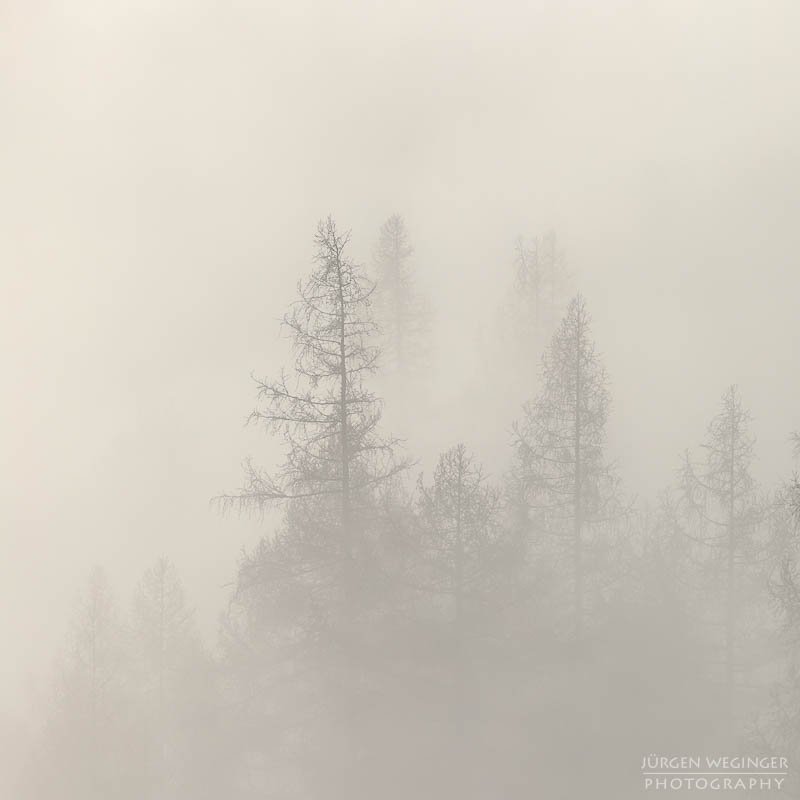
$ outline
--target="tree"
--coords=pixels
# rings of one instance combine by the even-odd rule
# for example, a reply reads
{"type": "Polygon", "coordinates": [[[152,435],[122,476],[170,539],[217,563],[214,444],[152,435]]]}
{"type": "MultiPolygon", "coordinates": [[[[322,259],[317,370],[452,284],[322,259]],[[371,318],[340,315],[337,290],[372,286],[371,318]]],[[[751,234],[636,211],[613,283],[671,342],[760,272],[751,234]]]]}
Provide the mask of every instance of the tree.
{"type": "Polygon", "coordinates": [[[237,494],[221,497],[224,508],[236,503],[242,509],[261,509],[274,502],[319,498],[324,501],[336,498],[338,508],[329,521],[328,536],[335,536],[338,555],[343,562],[352,561],[359,514],[365,504],[365,496],[406,466],[393,458],[397,440],[379,436],[377,431],[381,416],[381,403],[364,385],[364,378],[377,370],[379,348],[370,343],[377,329],[371,314],[371,298],[375,287],[356,264],[345,255],[350,233],[340,234],[330,216],[318,225],[315,241],[315,267],[308,279],[298,284],[299,298],[284,317],[283,326],[293,340],[295,377],[291,382],[285,372],[276,380],[257,380],[258,398],[264,404],[251,413],[250,420],[264,423],[267,429],[283,436],[287,448],[286,461],[276,477],[257,469],[248,461],[246,486],[237,494]]]}
{"type": "Polygon", "coordinates": [[[754,440],[749,431],[750,415],[744,407],[737,387],[732,385],[724,392],[720,410],[709,425],[706,439],[702,446],[706,456],[699,465],[693,464],[687,451],[684,461],[681,478],[682,492],[697,525],[694,537],[706,550],[709,577],[722,581],[723,637],[723,658],[726,690],[731,697],[741,660],[739,624],[745,610],[743,602],[746,591],[753,589],[751,578],[762,547],[756,540],[757,527],[764,518],[764,507],[758,497],[755,484],[750,471],[753,457],[754,440]]]}
{"type": "MultiPolygon", "coordinates": [[[[796,796],[800,791],[800,769],[797,764],[800,753],[800,636],[800,534],[800,494],[797,475],[779,488],[770,507],[769,522],[770,533],[769,540],[771,569],[768,584],[769,595],[774,618],[778,625],[776,641],[778,658],[770,682],[770,701],[757,717],[750,729],[751,743],[754,749],[759,748],[767,754],[788,758],[787,796],[796,796]]],[[[800,456],[800,436],[793,434],[795,458],[800,456]]]]}
{"type": "Polygon", "coordinates": [[[418,517],[420,529],[420,553],[426,590],[450,604],[453,624],[459,642],[463,636],[465,624],[476,622],[492,588],[497,588],[498,570],[504,540],[500,517],[501,497],[497,488],[487,484],[481,468],[467,452],[462,443],[441,454],[430,485],[426,485],[421,475],[418,482],[418,517]]]}
{"type": "MultiPolygon", "coordinates": [[[[131,617],[131,646],[139,715],[143,727],[144,751],[149,751],[149,758],[144,759],[142,772],[148,775],[156,797],[205,796],[211,789],[198,755],[206,740],[202,737],[214,707],[215,685],[212,667],[195,627],[193,613],[187,605],[182,584],[172,562],[162,557],[144,573],[135,593],[131,617]],[[194,763],[192,769],[185,769],[185,763],[194,763]]],[[[221,761],[218,757],[216,774],[223,774],[221,761]]]]}
{"type": "Polygon", "coordinates": [[[686,581],[690,563],[688,542],[681,520],[681,512],[679,500],[673,489],[669,488],[661,493],[654,515],[648,522],[646,529],[649,535],[645,538],[645,563],[649,568],[648,583],[650,592],[667,614],[683,615],[687,590],[686,581]]]}
{"type": "Polygon", "coordinates": [[[376,316],[383,333],[383,346],[384,358],[387,366],[404,376],[423,359],[430,346],[430,313],[426,303],[416,287],[410,260],[414,250],[410,243],[404,220],[399,214],[393,214],[382,225],[373,258],[376,281],[376,316]]]}
{"type": "Polygon", "coordinates": [[[514,247],[514,275],[508,307],[508,314],[513,330],[513,338],[524,351],[528,353],[532,342],[540,342],[550,334],[557,322],[562,309],[569,282],[564,252],[559,243],[555,232],[551,230],[543,235],[530,238],[519,236],[514,247]]]}
{"type": "Polygon", "coordinates": [[[93,798],[128,797],[137,795],[135,771],[130,771],[131,763],[126,759],[130,718],[124,672],[126,649],[125,634],[116,604],[102,570],[96,567],[91,573],[86,587],[79,600],[68,644],[59,662],[54,702],[39,749],[36,780],[40,783],[33,793],[38,798],[68,796],[93,798]]]}
{"type": "Polygon", "coordinates": [[[319,224],[315,238],[314,267],[309,278],[298,284],[299,297],[284,318],[284,330],[291,336],[295,357],[293,375],[257,381],[260,406],[250,417],[283,438],[287,456],[276,476],[248,465],[246,486],[237,494],[221,497],[223,506],[260,511],[276,503],[286,512],[276,534],[264,537],[255,550],[242,556],[225,634],[228,662],[235,666],[236,692],[247,701],[250,736],[243,749],[254,747],[264,764],[260,787],[282,793],[318,783],[346,796],[356,778],[364,733],[358,720],[362,719],[364,687],[374,679],[367,671],[379,612],[387,600],[388,583],[381,559],[384,534],[377,495],[408,465],[395,456],[397,440],[379,435],[382,404],[366,386],[366,378],[376,371],[379,355],[371,306],[374,286],[346,253],[350,234],[340,234],[331,218],[319,224]]]}
{"type": "Polygon", "coordinates": [[[589,334],[590,319],[583,296],[577,295],[571,302],[543,358],[542,367],[542,391],[537,400],[524,406],[522,421],[514,427],[517,481],[539,531],[553,535],[560,546],[556,558],[567,556],[573,592],[572,611],[574,636],[581,639],[585,612],[587,527],[610,519],[616,512],[616,479],[613,469],[605,460],[603,451],[609,400],[605,370],[589,334]]]}
{"type": "MultiPolygon", "coordinates": [[[[494,697],[503,692],[495,686],[499,670],[511,671],[499,622],[508,596],[508,578],[514,567],[504,525],[500,490],[489,483],[475,459],[461,443],[441,454],[430,479],[421,474],[410,506],[394,496],[388,514],[398,546],[398,580],[406,589],[380,619],[380,645],[363,654],[371,665],[380,664],[369,702],[370,736],[362,738],[364,757],[360,768],[361,796],[407,797],[411,793],[434,796],[485,797],[485,786],[478,790],[478,779],[502,773],[500,757],[487,746],[489,721],[509,725],[494,697]]],[[[395,566],[395,559],[382,561],[395,566]]]]}
{"type": "Polygon", "coordinates": [[[800,769],[797,764],[800,753],[800,639],[800,541],[794,489],[790,483],[779,491],[770,522],[774,532],[775,558],[773,570],[769,583],[771,603],[778,625],[778,665],[770,684],[769,701],[754,721],[749,731],[752,746],[770,755],[788,758],[787,796],[796,796],[800,790],[800,769]]]}
{"type": "Polygon", "coordinates": [[[417,490],[418,557],[420,561],[419,583],[423,593],[434,605],[433,618],[443,623],[442,639],[452,645],[448,653],[456,704],[454,716],[461,727],[473,693],[469,687],[471,664],[483,637],[490,632],[497,633],[497,606],[504,595],[503,577],[511,571],[507,569],[508,544],[501,518],[501,495],[497,488],[487,483],[481,468],[461,443],[440,455],[429,486],[420,474],[417,490]]]}
{"type": "MultiPolygon", "coordinates": [[[[554,232],[542,236],[518,237],[514,244],[511,276],[488,332],[484,331],[478,350],[480,357],[479,375],[469,392],[482,407],[485,428],[494,420],[497,426],[482,433],[485,442],[501,443],[507,435],[507,420],[518,414],[520,406],[539,391],[537,370],[538,354],[545,349],[565,309],[569,296],[569,278],[566,270],[564,253],[554,232]],[[537,358],[531,361],[531,353],[537,353],[537,358]]],[[[507,455],[498,451],[491,462],[497,463],[507,455]]]]}
{"type": "Polygon", "coordinates": [[[186,604],[183,588],[173,564],[168,559],[161,557],[153,566],[146,570],[138,586],[133,605],[132,624],[133,637],[144,674],[147,694],[152,695],[160,716],[164,714],[171,693],[175,688],[176,673],[190,648],[194,649],[197,643],[192,614],[186,604]]]}

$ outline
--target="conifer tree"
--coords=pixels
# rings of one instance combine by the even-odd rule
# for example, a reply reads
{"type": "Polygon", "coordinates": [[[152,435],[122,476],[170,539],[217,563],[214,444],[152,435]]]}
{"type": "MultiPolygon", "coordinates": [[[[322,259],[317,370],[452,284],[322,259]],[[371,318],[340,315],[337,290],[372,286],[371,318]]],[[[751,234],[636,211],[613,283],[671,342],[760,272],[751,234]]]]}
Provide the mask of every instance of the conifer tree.
{"type": "Polygon", "coordinates": [[[709,425],[706,439],[703,445],[704,457],[697,465],[685,454],[681,477],[682,492],[695,524],[693,536],[705,552],[703,560],[706,576],[719,587],[722,636],[722,661],[724,665],[725,684],[730,697],[734,688],[741,665],[743,632],[739,628],[746,610],[745,598],[755,590],[756,566],[762,556],[763,544],[758,541],[758,529],[765,516],[764,504],[759,497],[751,471],[754,449],[754,440],[749,430],[750,416],[743,404],[737,386],[730,386],[723,395],[720,410],[709,425]]]}
{"type": "Polygon", "coordinates": [[[584,622],[586,598],[588,531],[590,526],[609,520],[617,511],[616,476],[604,456],[605,430],[610,402],[605,370],[590,334],[590,319],[584,298],[578,294],[571,302],[543,358],[541,395],[524,406],[522,421],[515,426],[516,481],[522,489],[536,535],[556,542],[554,557],[567,571],[572,587],[572,629],[576,638],[581,639],[584,622]]]}
{"type": "Polygon", "coordinates": [[[382,225],[373,258],[376,283],[375,301],[376,317],[381,330],[384,368],[405,377],[425,360],[430,347],[430,312],[425,299],[417,287],[411,261],[414,250],[411,244],[404,220],[399,214],[393,214],[382,225]]]}
{"type": "Polygon", "coordinates": [[[397,440],[380,435],[381,403],[367,386],[367,379],[377,370],[380,350],[375,343],[376,326],[372,313],[373,283],[348,255],[349,233],[340,233],[330,217],[317,227],[313,270],[298,286],[299,297],[284,318],[284,329],[292,340],[295,357],[293,369],[257,382],[260,404],[250,417],[283,439],[286,460],[275,474],[248,465],[246,486],[238,493],[221,498],[223,506],[259,511],[277,504],[285,511],[278,528],[242,557],[225,632],[227,659],[234,669],[237,694],[248,697],[250,736],[244,750],[255,747],[265,766],[261,778],[264,792],[319,791],[323,784],[331,796],[350,796],[359,773],[358,763],[365,746],[364,687],[379,679],[375,663],[381,611],[390,600],[391,584],[382,560],[387,534],[381,519],[380,495],[408,464],[396,456],[397,440]]]}

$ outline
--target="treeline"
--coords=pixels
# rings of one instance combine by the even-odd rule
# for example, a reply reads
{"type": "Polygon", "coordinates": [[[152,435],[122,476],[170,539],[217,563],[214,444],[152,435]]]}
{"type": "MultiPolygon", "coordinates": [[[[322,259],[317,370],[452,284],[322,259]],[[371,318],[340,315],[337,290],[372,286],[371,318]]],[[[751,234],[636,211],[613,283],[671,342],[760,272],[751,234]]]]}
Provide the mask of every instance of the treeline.
{"type": "Polygon", "coordinates": [[[50,690],[50,708],[24,772],[21,795],[35,797],[224,797],[223,771],[219,753],[222,712],[218,665],[201,641],[174,565],[163,557],[144,573],[128,608],[117,599],[102,570],[94,568],[80,596],[66,642],[55,667],[54,682],[50,690]]]}
{"type": "Polygon", "coordinates": [[[564,253],[554,233],[518,241],[507,302],[499,316],[496,347],[523,370],[541,353],[541,369],[531,396],[512,421],[506,470],[490,478],[466,442],[446,442],[431,474],[419,473],[411,450],[382,427],[383,404],[371,388],[380,376],[401,389],[412,431],[415,395],[425,391],[424,372],[441,355],[430,352],[432,308],[415,283],[412,246],[402,218],[395,215],[380,230],[370,274],[351,258],[349,237],[329,217],[316,229],[314,264],[283,320],[295,359],[275,377],[258,379],[252,420],[283,441],[284,461],[269,471],[249,461],[242,489],[217,498],[223,512],[259,513],[278,507],[282,521],[241,558],[213,654],[199,640],[172,564],[163,560],[147,573],[125,622],[99,572],[93,576],[58,674],[57,689],[25,789],[31,797],[310,798],[434,798],[639,796],[638,765],[648,752],[716,752],[735,747],[789,757],[792,796],[797,796],[800,735],[798,528],[800,493],[796,480],[767,490],[750,473],[755,446],[745,403],[735,385],[725,389],[704,440],[676,466],[676,481],[655,503],[631,502],[605,449],[612,388],[593,338],[588,303],[572,291],[564,253]]]}

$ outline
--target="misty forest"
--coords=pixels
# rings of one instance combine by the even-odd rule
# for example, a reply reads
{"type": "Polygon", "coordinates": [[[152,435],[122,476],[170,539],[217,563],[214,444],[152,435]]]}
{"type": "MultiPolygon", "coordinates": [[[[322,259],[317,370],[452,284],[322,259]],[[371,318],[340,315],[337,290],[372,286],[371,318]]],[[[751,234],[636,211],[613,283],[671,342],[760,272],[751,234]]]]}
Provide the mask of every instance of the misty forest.
{"type": "MultiPolygon", "coordinates": [[[[267,376],[254,375],[255,406],[248,421],[281,442],[282,459],[271,465],[247,458],[241,487],[213,499],[218,513],[256,515],[264,532],[256,545],[242,551],[214,641],[200,638],[176,563],[160,556],[142,576],[133,598],[119,598],[98,566],[88,578],[55,670],[50,705],[34,745],[26,787],[33,797],[455,797],[526,797],[535,784],[548,796],[589,797],[599,781],[625,788],[634,772],[615,755],[621,748],[633,756],[645,741],[659,753],[727,748],[767,754],[798,754],[800,576],[798,572],[800,485],[759,486],[750,471],[756,448],[746,399],[736,385],[722,387],[702,442],[688,442],[671,483],[652,501],[630,497],[606,451],[606,426],[613,409],[613,382],[593,332],[590,306],[571,280],[564,251],[554,231],[516,240],[503,275],[509,291],[483,355],[481,383],[501,388],[508,379],[492,365],[530,375],[531,394],[521,401],[490,472],[465,440],[446,442],[428,471],[414,457],[414,434],[427,377],[441,355],[430,348],[433,310],[417,287],[412,239],[401,216],[393,213],[378,231],[369,267],[359,263],[350,234],[329,216],[316,227],[310,264],[281,322],[291,355],[267,376]],[[510,368],[493,349],[513,354],[510,368]]],[[[800,789],[793,772],[791,797],[800,789]]]]}
{"type": "MultiPolygon", "coordinates": [[[[574,39],[593,48],[582,14],[552,10],[513,33],[473,10],[452,29],[445,11],[432,12],[430,37],[414,31],[414,16],[367,13],[364,30],[331,12],[304,42],[307,11],[280,12],[287,39],[264,56],[242,7],[230,19],[177,34],[194,11],[177,9],[167,37],[186,49],[150,51],[159,69],[131,78],[145,29],[106,27],[101,51],[70,49],[65,70],[30,54],[67,52],[34,12],[17,11],[19,67],[30,79],[8,110],[22,127],[1,135],[16,160],[9,181],[34,181],[8,204],[13,257],[24,263],[5,325],[33,341],[8,358],[9,426],[8,512],[4,558],[5,653],[0,794],[10,800],[363,800],[620,799],[643,796],[642,763],[650,754],[784,756],[789,768],[775,796],[800,798],[800,505],[796,298],[796,240],[780,165],[800,137],[752,130],[727,107],[776,108],[792,92],[767,69],[788,56],[779,41],[735,99],[691,94],[750,74],[736,54],[757,39],[753,9],[715,33],[646,27],[644,10],[596,21],[600,40],[619,43],[628,68],[601,49],[583,89],[549,58],[574,39]],[[406,74],[374,45],[375,76],[357,62],[355,43],[380,34],[389,49],[419,46],[419,65],[406,74]],[[665,106],[635,82],[671,61],[663,47],[686,36],[687,73],[665,71],[665,106]],[[237,59],[251,65],[307,65],[263,95],[237,59]],[[216,78],[196,43],[223,40],[232,60],[216,78]],[[549,30],[550,47],[534,57],[523,37],[549,30]],[[43,281],[33,265],[63,262],[63,276],[43,281]],[[450,40],[454,68],[430,55],[450,40]],[[697,125],[666,134],[672,113],[697,125]],[[486,44],[486,65],[467,44],[486,44]]],[[[99,6],[69,29],[75,41],[93,42],[99,6]]]]}

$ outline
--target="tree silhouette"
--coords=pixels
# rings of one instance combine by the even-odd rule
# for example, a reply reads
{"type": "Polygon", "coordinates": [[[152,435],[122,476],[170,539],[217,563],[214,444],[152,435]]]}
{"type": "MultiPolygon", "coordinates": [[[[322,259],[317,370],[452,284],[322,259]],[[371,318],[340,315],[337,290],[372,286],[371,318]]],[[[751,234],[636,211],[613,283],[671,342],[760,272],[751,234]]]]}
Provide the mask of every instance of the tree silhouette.
{"type": "Polygon", "coordinates": [[[525,405],[521,422],[514,426],[514,442],[516,454],[516,482],[521,488],[536,531],[553,536],[558,543],[556,557],[562,561],[566,558],[573,591],[572,610],[574,636],[581,639],[585,612],[587,526],[609,520],[616,512],[616,476],[604,457],[605,431],[609,405],[606,373],[590,335],[590,319],[583,296],[577,295],[572,301],[543,358],[541,395],[533,402],[525,405]]]}
{"type": "Polygon", "coordinates": [[[702,446],[704,457],[699,464],[693,464],[687,452],[685,456],[681,477],[682,492],[697,526],[693,536],[705,548],[708,577],[722,580],[723,608],[723,657],[726,687],[730,696],[734,688],[741,655],[739,623],[745,610],[742,601],[762,546],[756,540],[757,529],[764,517],[765,512],[750,471],[753,457],[754,440],[749,431],[750,415],[744,407],[737,386],[729,386],[722,398],[721,409],[709,425],[706,439],[702,446]]]}
{"type": "Polygon", "coordinates": [[[375,303],[376,315],[382,334],[383,359],[386,368],[407,378],[410,371],[424,360],[430,349],[430,311],[416,284],[410,260],[414,250],[411,245],[404,220],[399,214],[393,214],[382,225],[373,258],[376,281],[375,303]]]}

